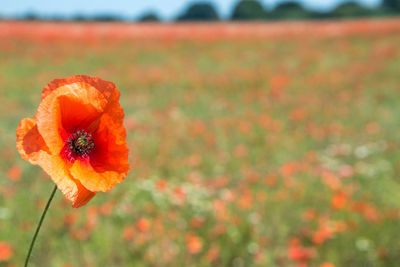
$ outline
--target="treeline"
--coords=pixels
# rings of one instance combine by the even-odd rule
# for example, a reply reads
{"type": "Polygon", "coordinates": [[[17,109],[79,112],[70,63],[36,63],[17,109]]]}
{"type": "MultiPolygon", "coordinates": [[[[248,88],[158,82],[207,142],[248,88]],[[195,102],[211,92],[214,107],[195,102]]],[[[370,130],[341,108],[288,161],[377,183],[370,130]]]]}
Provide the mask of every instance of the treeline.
{"type": "MultiPolygon", "coordinates": [[[[382,0],[381,4],[375,8],[367,8],[354,1],[350,1],[340,4],[332,10],[324,12],[307,9],[298,2],[291,0],[282,2],[272,9],[265,8],[259,0],[240,0],[235,3],[230,15],[227,19],[234,21],[269,20],[330,19],[352,18],[361,17],[375,17],[400,15],[400,0],[382,0]]],[[[212,2],[202,2],[196,1],[191,4],[173,20],[182,22],[187,21],[217,21],[224,20],[217,11],[212,2]]],[[[77,15],[70,18],[58,17],[42,17],[33,13],[29,13],[19,18],[29,20],[57,20],[92,21],[124,21],[128,20],[116,14],[98,14],[94,16],[77,15]]],[[[131,20],[142,22],[154,22],[161,21],[160,17],[155,13],[151,12],[144,14],[138,18],[134,18],[131,20]]]]}
{"type": "MultiPolygon", "coordinates": [[[[381,4],[375,8],[368,8],[361,5],[354,1],[349,1],[341,4],[332,10],[323,12],[312,10],[306,8],[296,1],[285,1],[280,3],[273,9],[266,9],[259,0],[241,0],[236,3],[228,19],[235,21],[246,20],[287,20],[310,19],[323,19],[346,18],[382,16],[400,15],[400,0],[383,0],[381,4]]],[[[202,2],[200,3],[194,3],[181,15],[177,17],[176,21],[215,21],[222,20],[214,7],[210,2],[202,2]]]]}

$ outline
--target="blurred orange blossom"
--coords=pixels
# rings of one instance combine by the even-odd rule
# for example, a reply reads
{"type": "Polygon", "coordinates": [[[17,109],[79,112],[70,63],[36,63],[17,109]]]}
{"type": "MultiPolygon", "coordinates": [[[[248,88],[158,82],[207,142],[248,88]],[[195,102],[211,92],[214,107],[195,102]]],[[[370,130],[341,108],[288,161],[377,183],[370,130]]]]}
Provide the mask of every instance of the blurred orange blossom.
{"type": "Polygon", "coordinates": [[[13,255],[13,250],[11,246],[6,242],[0,241],[0,262],[8,261],[13,255]]]}

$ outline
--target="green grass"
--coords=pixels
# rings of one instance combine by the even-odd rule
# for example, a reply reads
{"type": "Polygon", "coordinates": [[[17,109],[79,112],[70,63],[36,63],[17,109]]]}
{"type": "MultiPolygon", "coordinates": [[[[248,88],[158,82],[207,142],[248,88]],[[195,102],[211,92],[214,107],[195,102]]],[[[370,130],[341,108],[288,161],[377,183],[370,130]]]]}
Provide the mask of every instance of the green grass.
{"type": "Polygon", "coordinates": [[[49,211],[31,259],[32,266],[296,266],[296,261],[289,257],[290,240],[298,239],[301,247],[314,251],[311,258],[302,262],[316,267],[327,261],[339,266],[397,266],[400,259],[400,184],[399,120],[400,116],[399,83],[400,37],[395,35],[382,35],[371,37],[303,38],[258,40],[179,41],[171,42],[138,40],[118,42],[107,41],[93,45],[73,41],[41,43],[17,40],[3,40],[0,44],[0,166],[0,239],[13,247],[13,258],[0,262],[0,266],[21,265],[40,214],[53,186],[52,182],[39,168],[23,161],[15,149],[15,130],[21,118],[34,116],[40,100],[41,89],[53,79],[78,74],[86,74],[115,82],[122,93],[121,103],[125,110],[132,169],[125,181],[107,193],[100,193],[86,206],[74,211],[58,192],[49,211]],[[315,233],[321,229],[329,229],[331,237],[321,242],[315,242],[315,233]],[[334,208],[331,203],[336,194],[346,194],[344,205],[334,208]],[[23,170],[20,179],[12,181],[8,174],[11,167],[23,170]],[[201,244],[199,250],[190,252],[188,244],[197,238],[201,244]],[[142,232],[137,222],[144,217],[149,223],[149,228],[142,232]],[[157,189],[161,180],[169,184],[163,192],[157,189]],[[304,211],[315,212],[314,218],[304,219],[304,211]],[[343,177],[344,168],[353,170],[351,177],[343,177]],[[181,200],[175,192],[179,187],[186,196],[181,200]],[[280,77],[287,81],[280,85],[275,82],[280,77]],[[69,224],[66,216],[77,218],[69,224]],[[339,224],[344,225],[342,231],[334,226],[339,224]],[[108,204],[113,208],[105,213],[108,204]]]}

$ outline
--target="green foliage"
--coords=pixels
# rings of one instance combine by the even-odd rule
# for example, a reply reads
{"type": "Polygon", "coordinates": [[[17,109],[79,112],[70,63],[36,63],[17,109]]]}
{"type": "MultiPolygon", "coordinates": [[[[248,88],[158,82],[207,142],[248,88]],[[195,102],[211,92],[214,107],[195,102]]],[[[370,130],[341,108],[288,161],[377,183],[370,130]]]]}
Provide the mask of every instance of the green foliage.
{"type": "MultiPolygon", "coordinates": [[[[325,12],[321,12],[304,8],[298,0],[288,0],[281,2],[273,9],[269,11],[265,9],[260,0],[240,0],[235,3],[230,15],[229,20],[237,21],[266,20],[285,20],[324,19],[347,18],[387,16],[396,15],[400,14],[400,0],[382,0],[381,5],[375,8],[367,8],[352,0],[343,2],[332,10],[325,12]]],[[[194,2],[184,12],[176,17],[176,21],[217,21],[221,19],[212,2],[194,2]]],[[[119,21],[123,19],[119,14],[104,13],[92,16],[81,14],[75,14],[71,19],[77,21],[119,21]]],[[[61,16],[55,16],[45,17],[33,12],[29,12],[19,17],[25,20],[51,20],[58,21],[65,20],[68,18],[61,16]]],[[[160,21],[159,16],[154,12],[142,14],[137,21],[142,22],[150,21],[155,22],[160,21]]]]}
{"type": "Polygon", "coordinates": [[[300,4],[294,1],[290,1],[288,2],[284,2],[280,4],[278,4],[276,8],[269,12],[268,17],[268,18],[275,19],[287,20],[300,19],[305,19],[309,17],[310,16],[309,11],[308,11],[300,4]]]}
{"type": "Polygon", "coordinates": [[[23,19],[25,20],[32,21],[36,20],[40,20],[40,15],[32,11],[30,11],[28,12],[23,15],[22,16],[23,19]]]}
{"type": "Polygon", "coordinates": [[[83,14],[75,14],[72,18],[73,21],[81,22],[86,21],[88,21],[88,17],[83,14]]]}
{"type": "Polygon", "coordinates": [[[104,14],[98,14],[91,17],[90,20],[94,21],[107,22],[118,21],[122,21],[122,19],[120,15],[116,14],[106,13],[102,13],[104,14]]]}
{"type": "Polygon", "coordinates": [[[214,21],[219,20],[219,16],[214,7],[211,3],[205,2],[201,3],[195,3],[191,4],[185,13],[179,16],[178,16],[177,20],[180,21],[214,21]]]}
{"type": "Polygon", "coordinates": [[[144,14],[140,17],[139,18],[137,21],[142,22],[156,22],[160,21],[160,19],[157,15],[156,13],[152,12],[144,14]]]}
{"type": "Polygon", "coordinates": [[[242,0],[237,3],[232,12],[231,19],[234,20],[260,20],[265,18],[265,12],[263,7],[261,3],[257,0],[242,0]]]}
{"type": "Polygon", "coordinates": [[[334,18],[345,18],[360,17],[364,17],[372,15],[372,10],[363,7],[359,4],[356,2],[348,2],[342,4],[337,7],[331,12],[330,16],[334,18]]]}
{"type": "MultiPolygon", "coordinates": [[[[123,20],[122,17],[117,14],[105,13],[101,14],[95,14],[97,15],[90,16],[83,14],[77,14],[72,17],[72,20],[75,21],[86,22],[90,21],[105,22],[110,22],[121,21],[123,20]]],[[[55,18],[53,17],[51,18],[49,18],[49,20],[53,20],[55,18]]],[[[65,18],[61,18],[58,20],[65,20],[65,18]]]]}
{"type": "Polygon", "coordinates": [[[400,0],[382,0],[382,5],[385,9],[386,8],[391,11],[399,12],[400,10],[400,0]]]}

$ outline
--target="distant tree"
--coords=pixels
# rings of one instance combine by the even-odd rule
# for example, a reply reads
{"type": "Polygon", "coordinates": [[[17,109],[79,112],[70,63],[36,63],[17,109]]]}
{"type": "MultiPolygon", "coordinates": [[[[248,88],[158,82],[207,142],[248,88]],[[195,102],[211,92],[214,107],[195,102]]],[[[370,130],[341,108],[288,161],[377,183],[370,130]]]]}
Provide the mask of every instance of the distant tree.
{"type": "Polygon", "coordinates": [[[72,18],[73,21],[78,21],[82,22],[89,21],[108,22],[117,21],[121,21],[122,19],[120,16],[116,14],[111,14],[106,13],[102,14],[97,14],[93,16],[91,16],[84,14],[75,14],[72,18]]]}
{"type": "Polygon", "coordinates": [[[331,12],[331,16],[335,18],[346,18],[359,17],[363,17],[372,15],[372,10],[366,8],[362,6],[355,2],[348,2],[342,4],[337,7],[331,12]]]}
{"type": "Polygon", "coordinates": [[[95,21],[107,22],[116,21],[121,21],[122,19],[119,15],[115,14],[111,14],[106,13],[102,14],[98,14],[89,19],[95,21]]]}
{"type": "Polygon", "coordinates": [[[82,22],[84,21],[88,21],[88,17],[83,14],[75,14],[71,19],[74,21],[82,22]]]}
{"type": "Polygon", "coordinates": [[[180,21],[214,21],[219,20],[219,16],[214,7],[211,3],[205,2],[201,2],[197,3],[192,3],[189,7],[182,15],[178,16],[177,20],[180,21]]]}
{"type": "Polygon", "coordinates": [[[331,12],[316,11],[312,10],[313,11],[309,11],[309,13],[308,18],[311,19],[321,20],[328,19],[332,19],[333,17],[331,13],[331,12]]]}
{"type": "Polygon", "coordinates": [[[382,6],[387,9],[392,11],[399,12],[400,10],[400,0],[383,0],[382,2],[382,6]]]}
{"type": "Polygon", "coordinates": [[[260,20],[265,18],[265,11],[262,5],[259,1],[255,0],[242,0],[238,2],[237,3],[232,12],[231,19],[234,20],[260,20]]]}
{"type": "Polygon", "coordinates": [[[273,10],[270,12],[268,17],[274,19],[305,19],[309,17],[310,17],[310,12],[297,2],[293,1],[288,1],[280,4],[273,10]]]}
{"type": "Polygon", "coordinates": [[[60,16],[56,15],[52,15],[54,16],[49,16],[47,19],[50,21],[58,22],[59,21],[64,21],[66,20],[65,17],[60,16]]]}
{"type": "Polygon", "coordinates": [[[137,21],[142,22],[156,22],[160,21],[160,18],[153,12],[148,12],[150,13],[145,13],[145,14],[139,17],[137,21]]]}
{"type": "Polygon", "coordinates": [[[32,11],[28,11],[28,12],[23,15],[22,14],[22,19],[27,20],[33,21],[34,20],[39,20],[41,19],[39,15],[36,13],[32,11]]]}

